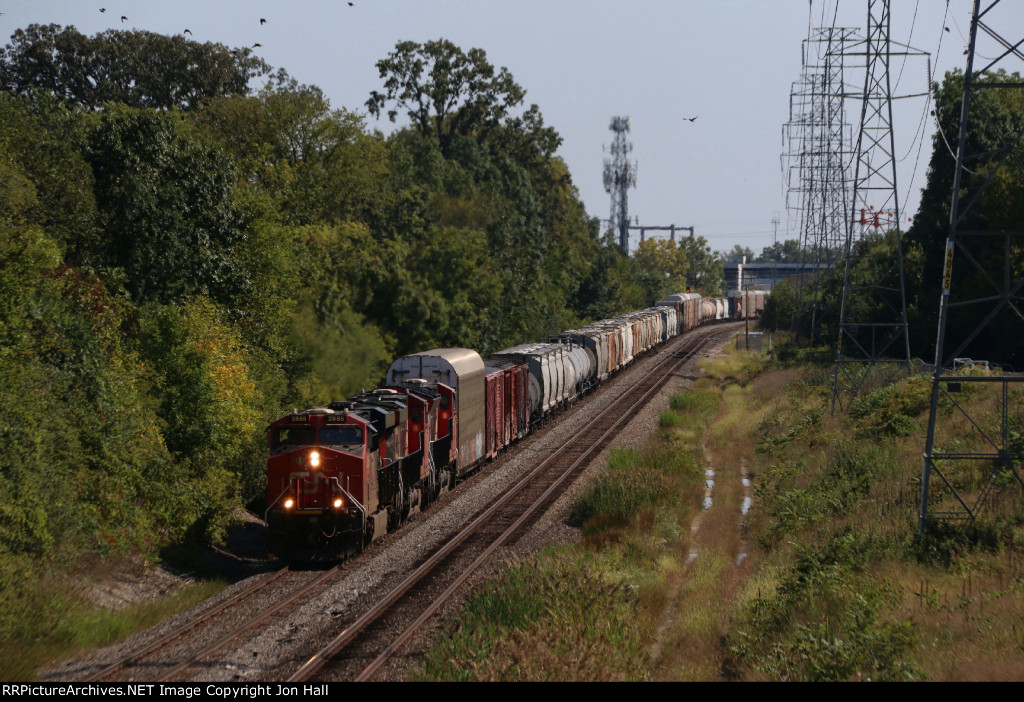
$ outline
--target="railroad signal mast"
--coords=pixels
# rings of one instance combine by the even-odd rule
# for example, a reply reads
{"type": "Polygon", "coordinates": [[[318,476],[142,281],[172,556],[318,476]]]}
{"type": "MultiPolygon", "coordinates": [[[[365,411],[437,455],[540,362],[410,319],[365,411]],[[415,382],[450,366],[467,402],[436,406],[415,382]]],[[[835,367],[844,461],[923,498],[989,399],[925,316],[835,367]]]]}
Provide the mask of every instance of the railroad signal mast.
{"type": "Polygon", "coordinates": [[[946,244],[928,428],[922,468],[918,532],[923,534],[937,522],[970,524],[983,515],[1019,517],[1024,495],[1021,469],[1024,464],[1024,400],[1024,375],[996,368],[980,374],[972,371],[977,364],[961,356],[976,343],[995,338],[1017,342],[1010,352],[1020,364],[1024,325],[1024,272],[1019,264],[1024,239],[1019,220],[1002,231],[988,230],[976,211],[983,192],[1013,154],[1020,154],[1024,128],[1002,125],[995,149],[991,143],[967,140],[971,127],[992,132],[991,115],[983,103],[1004,90],[1024,95],[1024,85],[1016,74],[1024,60],[1024,38],[1005,39],[995,29],[1001,23],[1022,33],[1013,15],[1017,2],[1000,8],[1000,0],[989,0],[983,9],[981,0],[974,1],[959,127],[948,234],[946,244]],[[957,397],[969,388],[974,395],[994,387],[994,405],[980,411],[957,397]],[[982,68],[974,67],[977,59],[987,62],[982,68]],[[996,75],[1008,67],[1008,74],[996,75]]]}
{"type": "Polygon", "coordinates": [[[605,189],[611,196],[611,208],[609,221],[611,231],[617,233],[620,246],[628,256],[629,251],[628,244],[629,217],[628,210],[628,191],[630,187],[636,188],[637,162],[628,160],[628,155],[633,149],[632,143],[626,139],[626,134],[631,131],[631,120],[628,116],[624,117],[612,117],[609,128],[615,135],[610,151],[613,158],[605,159],[603,177],[605,189]]]}

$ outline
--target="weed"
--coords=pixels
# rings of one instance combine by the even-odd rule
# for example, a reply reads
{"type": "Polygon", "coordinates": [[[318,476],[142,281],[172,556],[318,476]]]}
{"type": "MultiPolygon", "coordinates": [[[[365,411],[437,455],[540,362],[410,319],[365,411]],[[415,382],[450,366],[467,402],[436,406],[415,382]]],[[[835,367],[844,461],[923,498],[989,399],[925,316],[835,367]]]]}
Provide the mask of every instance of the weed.
{"type": "Polygon", "coordinates": [[[500,579],[486,584],[467,606],[448,635],[424,658],[415,677],[422,680],[487,681],[643,680],[645,653],[642,644],[649,624],[637,614],[639,599],[636,589],[609,581],[600,560],[571,551],[548,551],[506,572],[500,579]]]}

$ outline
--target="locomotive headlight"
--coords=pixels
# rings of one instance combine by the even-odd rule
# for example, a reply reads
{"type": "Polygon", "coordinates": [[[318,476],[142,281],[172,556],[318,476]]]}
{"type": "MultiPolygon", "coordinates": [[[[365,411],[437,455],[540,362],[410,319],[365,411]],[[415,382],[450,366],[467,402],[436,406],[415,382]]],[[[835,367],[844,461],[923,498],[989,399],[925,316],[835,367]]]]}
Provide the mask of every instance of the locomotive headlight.
{"type": "Polygon", "coordinates": [[[309,455],[309,459],[311,467],[315,468],[319,467],[320,463],[320,454],[316,451],[312,451],[309,455]]]}
{"type": "Polygon", "coordinates": [[[283,505],[286,510],[291,509],[294,505],[294,499],[290,498],[286,498],[283,503],[283,505]]]}
{"type": "Polygon", "coordinates": [[[333,504],[334,509],[339,509],[341,508],[343,504],[343,500],[339,497],[334,499],[332,504],[333,504]]]}

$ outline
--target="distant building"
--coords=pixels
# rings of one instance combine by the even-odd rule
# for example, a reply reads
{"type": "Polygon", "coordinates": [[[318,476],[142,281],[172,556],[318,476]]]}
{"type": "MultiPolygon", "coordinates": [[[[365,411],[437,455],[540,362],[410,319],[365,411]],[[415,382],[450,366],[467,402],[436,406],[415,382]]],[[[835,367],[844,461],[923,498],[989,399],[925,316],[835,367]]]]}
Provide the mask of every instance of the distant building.
{"type": "Polygon", "coordinates": [[[828,264],[802,263],[746,263],[746,256],[726,261],[724,265],[725,290],[763,290],[770,291],[777,282],[796,276],[804,275],[810,277],[816,272],[828,269],[828,264]]]}

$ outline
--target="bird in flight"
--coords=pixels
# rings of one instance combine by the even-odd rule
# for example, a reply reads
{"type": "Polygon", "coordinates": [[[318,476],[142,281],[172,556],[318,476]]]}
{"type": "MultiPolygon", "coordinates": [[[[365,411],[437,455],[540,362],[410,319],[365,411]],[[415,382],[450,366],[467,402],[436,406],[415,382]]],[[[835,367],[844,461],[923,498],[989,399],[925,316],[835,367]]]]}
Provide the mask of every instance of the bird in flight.
{"type": "Polygon", "coordinates": [[[694,122],[697,118],[699,116],[695,116],[691,118],[684,118],[686,117],[682,118],[687,121],[694,122]]]}
{"type": "Polygon", "coordinates": [[[104,13],[106,12],[106,8],[101,8],[98,10],[102,13],[104,13]]]}
{"type": "Polygon", "coordinates": [[[258,43],[254,43],[253,47],[251,48],[255,48],[262,47],[262,44],[258,43]]]}
{"type": "Polygon", "coordinates": [[[122,15],[120,19],[121,19],[122,23],[126,21],[127,21],[128,18],[126,16],[122,15]]]}
{"type": "Polygon", "coordinates": [[[186,34],[192,35],[192,32],[188,29],[186,28],[183,33],[186,34]]]}
{"type": "Polygon", "coordinates": [[[264,18],[260,18],[260,24],[262,25],[266,24],[267,20],[264,18]]]}

